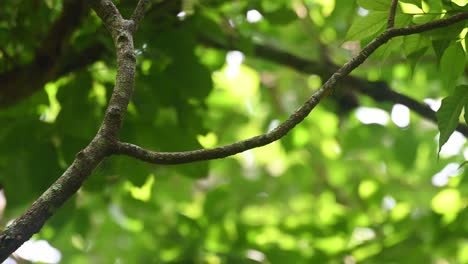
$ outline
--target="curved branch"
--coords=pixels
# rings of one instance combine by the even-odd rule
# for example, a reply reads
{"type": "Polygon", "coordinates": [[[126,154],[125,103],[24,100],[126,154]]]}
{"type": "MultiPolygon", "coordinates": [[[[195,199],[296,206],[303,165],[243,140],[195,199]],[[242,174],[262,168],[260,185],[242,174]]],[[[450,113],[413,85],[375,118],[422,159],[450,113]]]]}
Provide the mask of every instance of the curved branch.
{"type": "Polygon", "coordinates": [[[245,140],[214,148],[189,151],[175,152],[159,152],[148,150],[138,146],[128,143],[117,142],[114,146],[113,150],[113,154],[118,154],[125,155],[151,163],[158,164],[179,164],[197,161],[223,158],[232,155],[254,148],[263,146],[273,142],[283,137],[298,124],[304,120],[307,116],[323,98],[330,94],[334,86],[338,81],[342,80],[353,70],[361,64],[379,47],[394,37],[408,35],[447,26],[461,21],[468,18],[468,11],[445,19],[442,19],[419,25],[400,28],[390,28],[383,32],[361,50],[362,51],[336,71],[309,99],[284,122],[274,129],[264,134],[253,137],[245,140]]]}
{"type": "MultiPolygon", "coordinates": [[[[435,111],[426,105],[406,95],[397,92],[390,88],[388,83],[381,81],[373,82],[354,76],[348,76],[341,81],[349,89],[370,97],[378,102],[387,102],[398,103],[406,106],[414,112],[425,118],[434,122],[437,122],[435,111]]],[[[263,59],[286,66],[290,67],[300,72],[308,74],[317,74],[323,79],[327,79],[339,66],[332,64],[325,65],[314,61],[298,57],[287,52],[278,50],[267,46],[256,44],[254,48],[255,55],[263,59]]],[[[455,130],[461,133],[468,138],[468,126],[460,123],[455,130]]],[[[228,49],[228,47],[223,46],[218,43],[214,43],[210,41],[208,45],[223,49],[228,49]]]]}

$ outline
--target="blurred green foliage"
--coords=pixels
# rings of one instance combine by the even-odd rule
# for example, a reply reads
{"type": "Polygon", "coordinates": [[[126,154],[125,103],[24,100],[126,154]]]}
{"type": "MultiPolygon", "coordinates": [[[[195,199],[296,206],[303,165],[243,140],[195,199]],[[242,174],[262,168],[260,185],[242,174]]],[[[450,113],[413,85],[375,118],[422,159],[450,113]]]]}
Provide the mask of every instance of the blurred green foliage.
{"type": "MultiPolygon", "coordinates": [[[[77,194],[34,238],[47,240],[62,253],[62,263],[454,263],[468,263],[468,186],[466,170],[457,168],[467,151],[464,138],[447,144],[456,151],[442,150],[438,159],[437,127],[411,112],[409,124],[401,128],[391,121],[365,124],[354,109],[340,113],[340,103],[329,99],[315,109],[308,118],[278,142],[224,159],[177,166],[150,165],[127,157],[113,157],[103,162],[77,194]]],[[[324,80],[317,75],[308,76],[255,55],[254,43],[277,48],[307,59],[325,63],[324,57],[340,65],[385,28],[390,0],[309,0],[199,1],[187,0],[173,10],[150,9],[135,37],[138,63],[135,90],[120,136],[123,140],[161,151],[181,151],[223,145],[268,131],[300,106],[324,80]],[[212,42],[224,44],[227,49],[218,49],[212,42]]],[[[49,82],[41,91],[11,107],[0,109],[0,182],[4,189],[7,205],[1,220],[3,225],[20,214],[70,165],[76,153],[90,141],[100,124],[115,79],[115,61],[111,39],[92,11],[76,30],[67,47],[79,50],[100,42],[107,50],[99,59],[49,82]]],[[[440,125],[442,145],[451,135],[466,102],[466,78],[467,24],[463,22],[446,28],[391,40],[352,74],[364,79],[385,81],[395,90],[421,101],[428,98],[438,100],[451,94],[457,105],[445,105],[440,125]]],[[[27,1],[5,0],[0,11],[0,74],[18,65],[31,63],[34,51],[61,10],[63,1],[27,1]]],[[[400,0],[396,21],[397,26],[420,24],[468,9],[466,1],[400,0]]],[[[361,95],[359,102],[362,107],[383,109],[387,120],[394,106],[390,103],[377,103],[361,95]]],[[[128,15],[137,2],[120,0],[117,7],[128,15]]],[[[156,1],[152,7],[165,8],[156,1]]],[[[347,89],[346,82],[336,89],[347,89]]]]}

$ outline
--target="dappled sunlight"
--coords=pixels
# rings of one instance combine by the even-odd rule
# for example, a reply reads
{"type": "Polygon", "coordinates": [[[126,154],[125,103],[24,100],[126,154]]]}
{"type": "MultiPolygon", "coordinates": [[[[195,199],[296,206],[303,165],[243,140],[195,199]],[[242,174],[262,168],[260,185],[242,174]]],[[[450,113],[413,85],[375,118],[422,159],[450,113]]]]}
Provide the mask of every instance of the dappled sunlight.
{"type": "Polygon", "coordinates": [[[237,77],[239,75],[240,71],[240,65],[241,67],[243,60],[244,62],[244,55],[242,52],[238,51],[229,51],[226,56],[226,62],[228,66],[225,72],[227,76],[229,79],[233,79],[237,77]]]}
{"type": "Polygon", "coordinates": [[[460,175],[463,171],[464,170],[460,168],[460,164],[456,163],[448,163],[442,170],[438,172],[433,176],[432,177],[431,181],[433,186],[441,187],[445,186],[448,184],[451,177],[455,177],[460,175]]]}
{"type": "Polygon", "coordinates": [[[226,57],[226,65],[218,71],[214,72],[212,76],[215,86],[221,90],[214,90],[210,97],[212,101],[216,101],[217,104],[235,106],[241,109],[245,109],[248,113],[253,114],[257,111],[259,84],[260,86],[260,76],[255,70],[243,64],[244,56],[240,51],[231,51],[226,57]],[[246,107],[241,107],[243,105],[246,107]]]}
{"type": "Polygon", "coordinates": [[[56,248],[52,246],[45,240],[37,240],[31,239],[23,244],[14,254],[17,255],[21,258],[30,261],[35,262],[55,264],[60,262],[62,256],[60,252],[56,248]]]}
{"type": "Polygon", "coordinates": [[[372,228],[366,227],[356,227],[353,231],[351,237],[351,238],[349,243],[352,245],[357,245],[367,241],[376,238],[376,234],[374,230],[372,228]]]}
{"type": "Polygon", "coordinates": [[[205,135],[197,135],[197,139],[201,146],[202,146],[205,148],[212,148],[216,146],[218,141],[218,138],[216,134],[212,132],[210,132],[205,135]]]}
{"type": "Polygon", "coordinates": [[[370,180],[364,180],[360,182],[358,189],[358,193],[361,198],[366,199],[370,197],[376,193],[378,191],[379,187],[377,182],[369,179],[370,180]]]}
{"type": "Polygon", "coordinates": [[[188,14],[184,11],[182,11],[178,13],[177,16],[180,20],[184,20],[187,15],[188,14]]]}
{"type": "Polygon", "coordinates": [[[423,100],[433,111],[436,111],[440,108],[441,104],[442,99],[441,101],[441,99],[437,99],[427,98],[423,100]]]}
{"type": "Polygon", "coordinates": [[[456,219],[458,214],[462,208],[462,199],[460,191],[457,189],[451,188],[447,188],[442,190],[433,197],[431,202],[432,208],[436,213],[440,214],[443,218],[442,219],[445,224],[453,222],[456,219]]]}
{"type": "Polygon", "coordinates": [[[45,88],[44,88],[47,94],[49,101],[49,106],[44,106],[43,110],[39,110],[42,112],[40,118],[40,120],[48,123],[53,123],[56,119],[60,112],[61,108],[60,104],[57,99],[56,96],[59,88],[62,83],[66,83],[68,79],[64,79],[58,81],[54,83],[50,83],[46,84],[45,88]]]}
{"type": "Polygon", "coordinates": [[[359,6],[358,11],[359,16],[363,16],[363,17],[368,15],[369,13],[369,11],[363,8],[360,7],[359,6]]]}
{"type": "MultiPolygon", "coordinates": [[[[456,131],[449,137],[449,138],[447,142],[442,146],[440,153],[440,157],[447,158],[453,156],[458,155],[466,142],[466,138],[460,133],[456,131]]],[[[437,141],[439,136],[438,134],[437,139],[437,141]]]]}
{"type": "Polygon", "coordinates": [[[407,127],[410,123],[410,112],[409,108],[405,106],[400,104],[397,104],[393,106],[391,113],[391,118],[394,124],[396,124],[398,127],[403,128],[407,127]]]}
{"type": "Polygon", "coordinates": [[[361,123],[368,125],[369,124],[374,124],[387,125],[389,120],[389,116],[387,112],[383,110],[376,108],[364,107],[360,107],[356,110],[355,114],[361,123]]]}
{"type": "Polygon", "coordinates": [[[144,226],[143,222],[141,220],[132,218],[126,215],[123,210],[122,207],[115,203],[113,203],[109,205],[108,210],[113,219],[118,225],[127,230],[132,232],[136,232],[137,233],[142,231],[144,226]]]}
{"type": "Polygon", "coordinates": [[[198,192],[193,195],[192,200],[193,201],[188,202],[184,202],[179,204],[178,209],[180,213],[190,218],[195,219],[200,218],[203,214],[203,204],[205,200],[205,195],[202,193],[198,193],[198,192]]]}
{"type": "Polygon", "coordinates": [[[342,152],[341,148],[339,144],[336,140],[332,139],[324,139],[321,143],[321,150],[324,156],[330,159],[338,159],[340,156],[342,152]]]}
{"type": "Polygon", "coordinates": [[[252,249],[250,249],[246,251],[246,256],[247,258],[258,262],[262,262],[266,259],[265,254],[260,251],[252,249]]]}
{"type": "Polygon", "coordinates": [[[259,226],[263,225],[268,226],[273,226],[278,225],[281,221],[282,215],[281,211],[277,204],[275,205],[271,205],[250,205],[243,209],[240,216],[242,221],[248,225],[259,226]]]}
{"type": "Polygon", "coordinates": [[[141,187],[135,186],[130,182],[129,181],[125,182],[125,186],[124,188],[128,190],[133,198],[140,201],[147,202],[149,201],[151,197],[151,193],[154,182],[154,175],[150,174],[152,175],[149,175],[146,181],[141,187]]]}
{"type": "Polygon", "coordinates": [[[247,22],[252,23],[256,23],[262,20],[263,16],[262,15],[258,10],[252,9],[253,10],[248,10],[246,14],[246,18],[247,22]]]}
{"type": "Polygon", "coordinates": [[[390,195],[385,195],[382,200],[382,208],[386,211],[391,211],[396,206],[397,202],[396,202],[395,198],[390,195]]]}

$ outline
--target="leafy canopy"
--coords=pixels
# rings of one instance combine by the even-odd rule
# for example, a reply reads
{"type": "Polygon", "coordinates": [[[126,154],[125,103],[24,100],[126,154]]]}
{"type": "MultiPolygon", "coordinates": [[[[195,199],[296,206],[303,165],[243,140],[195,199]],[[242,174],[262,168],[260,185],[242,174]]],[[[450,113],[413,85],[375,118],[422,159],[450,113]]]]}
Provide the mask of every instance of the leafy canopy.
{"type": "MultiPolygon", "coordinates": [[[[344,263],[420,263],[431,262],[468,263],[468,244],[466,238],[468,175],[459,165],[465,160],[466,140],[456,129],[460,122],[467,123],[468,90],[465,64],[468,45],[466,21],[443,28],[393,39],[379,49],[353,73],[354,78],[338,84],[334,92],[283,139],[270,145],[220,160],[173,166],[155,166],[125,157],[113,157],[103,162],[73,199],[60,209],[34,239],[44,239],[60,251],[63,263],[344,263]],[[422,104],[442,102],[436,114],[437,125],[428,122],[435,114],[428,109],[419,111],[413,102],[386,95],[388,88],[422,104]],[[372,91],[367,93],[364,85],[371,85],[372,91]]],[[[136,36],[137,74],[135,89],[120,136],[126,141],[160,151],[177,151],[212,147],[238,141],[270,130],[302,104],[329,76],[334,70],[385,29],[391,0],[320,0],[192,1],[155,1],[144,19],[136,36]],[[285,51],[288,56],[271,53],[270,49],[285,51]],[[305,66],[293,58],[308,62],[305,66]]],[[[54,66],[46,75],[36,76],[35,71],[14,75],[16,79],[42,88],[0,111],[0,180],[7,204],[1,220],[3,225],[20,214],[71,164],[77,152],[91,140],[100,124],[114,84],[116,65],[112,41],[96,14],[87,10],[63,42],[51,49],[64,49],[48,59],[54,66]]],[[[0,67],[0,74],[12,76],[36,62],[38,50],[45,49],[42,43],[54,43],[47,35],[64,10],[65,1],[27,1],[19,5],[17,1],[5,0],[0,11],[0,67]]],[[[462,0],[400,0],[394,27],[416,25],[468,11],[468,4],[462,0]]],[[[116,1],[124,15],[130,15],[137,1],[116,1]]],[[[20,81],[8,83],[20,87],[20,81]]]]}

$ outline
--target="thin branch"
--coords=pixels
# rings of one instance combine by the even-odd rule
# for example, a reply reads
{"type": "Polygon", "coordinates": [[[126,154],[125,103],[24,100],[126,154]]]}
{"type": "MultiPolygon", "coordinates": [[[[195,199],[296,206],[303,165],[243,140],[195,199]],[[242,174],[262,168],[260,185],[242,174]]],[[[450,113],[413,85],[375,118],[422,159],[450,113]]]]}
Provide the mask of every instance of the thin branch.
{"type": "Polygon", "coordinates": [[[137,31],[136,30],[141,20],[144,16],[146,10],[150,2],[149,0],[139,0],[139,1],[130,19],[134,22],[134,27],[133,31],[137,31]]]}
{"type": "MultiPolygon", "coordinates": [[[[390,88],[388,83],[381,81],[377,82],[373,82],[354,76],[347,76],[341,83],[350,89],[370,97],[379,102],[387,102],[398,103],[404,105],[424,118],[437,123],[435,112],[428,106],[406,95],[397,92],[390,88]]],[[[325,64],[298,57],[292,54],[262,45],[255,44],[254,47],[255,56],[286,66],[290,67],[300,72],[308,74],[318,74],[322,79],[326,79],[337,70],[339,66],[332,64],[325,64]]],[[[468,138],[468,126],[464,124],[459,124],[456,130],[468,138]]],[[[218,48],[227,49],[229,48],[218,43],[210,42],[207,44],[218,48]]]]}
{"type": "Polygon", "coordinates": [[[468,12],[464,12],[457,14],[447,18],[435,20],[430,22],[419,25],[409,26],[401,28],[394,28],[386,30],[392,35],[392,37],[409,35],[423,32],[439,28],[447,27],[448,26],[462,21],[468,19],[468,12]]]}
{"type": "Polygon", "coordinates": [[[398,2],[398,0],[392,0],[391,4],[390,11],[387,24],[387,29],[393,28],[394,27],[396,11],[398,2]]]}
{"type": "Polygon", "coordinates": [[[94,10],[101,19],[104,24],[106,27],[111,33],[111,34],[113,38],[115,33],[114,30],[116,30],[119,26],[119,24],[121,24],[123,20],[122,16],[115,5],[114,5],[112,1],[108,0],[96,0],[92,1],[94,2],[93,8],[94,10]]]}
{"type": "Polygon", "coordinates": [[[446,26],[456,23],[468,18],[468,11],[449,18],[437,20],[424,24],[399,28],[391,28],[383,32],[361,50],[362,51],[336,71],[305,103],[284,122],[274,129],[264,134],[253,137],[245,140],[214,148],[189,151],[175,152],[159,152],[148,150],[132,144],[119,142],[113,145],[113,153],[118,154],[125,155],[151,163],[158,164],[179,164],[197,161],[222,158],[242,152],[246,150],[266,145],[275,141],[283,137],[298,124],[303,121],[319,102],[329,94],[337,82],[343,80],[349,73],[360,65],[379,47],[395,37],[418,33],[446,26]]]}

